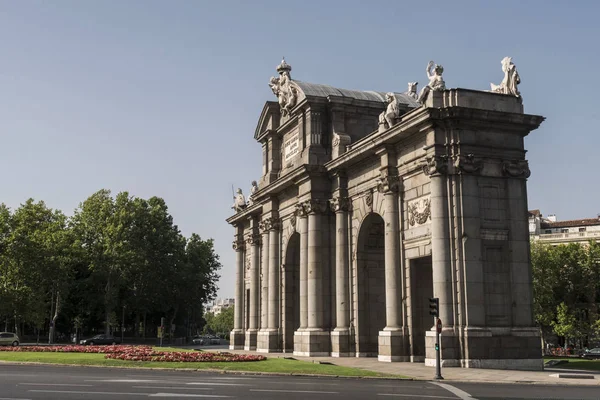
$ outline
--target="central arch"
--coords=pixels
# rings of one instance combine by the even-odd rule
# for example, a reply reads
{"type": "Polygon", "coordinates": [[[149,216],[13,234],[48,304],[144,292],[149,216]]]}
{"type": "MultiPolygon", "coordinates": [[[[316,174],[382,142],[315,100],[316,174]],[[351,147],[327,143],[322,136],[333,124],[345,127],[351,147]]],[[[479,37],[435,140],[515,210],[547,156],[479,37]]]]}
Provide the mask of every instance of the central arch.
{"type": "Polygon", "coordinates": [[[358,319],[357,323],[358,333],[358,342],[357,355],[364,357],[378,356],[378,347],[379,331],[383,330],[386,324],[385,303],[385,249],[384,220],[379,214],[371,213],[364,219],[359,232],[357,244],[358,311],[358,319]]]}
{"type": "Polygon", "coordinates": [[[286,251],[284,269],[284,333],[283,348],[284,352],[294,352],[294,333],[300,326],[300,294],[299,290],[300,280],[300,236],[298,232],[293,233],[288,242],[286,251]]]}

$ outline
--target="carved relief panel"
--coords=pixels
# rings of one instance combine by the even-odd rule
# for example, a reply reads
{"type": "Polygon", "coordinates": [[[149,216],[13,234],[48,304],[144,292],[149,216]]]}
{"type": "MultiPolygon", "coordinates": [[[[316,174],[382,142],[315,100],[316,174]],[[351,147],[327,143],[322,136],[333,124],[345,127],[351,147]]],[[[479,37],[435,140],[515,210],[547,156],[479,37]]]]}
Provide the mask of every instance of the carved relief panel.
{"type": "Polygon", "coordinates": [[[431,202],[429,194],[428,196],[424,196],[408,201],[407,207],[408,217],[408,228],[414,228],[425,224],[431,222],[431,202]]]}

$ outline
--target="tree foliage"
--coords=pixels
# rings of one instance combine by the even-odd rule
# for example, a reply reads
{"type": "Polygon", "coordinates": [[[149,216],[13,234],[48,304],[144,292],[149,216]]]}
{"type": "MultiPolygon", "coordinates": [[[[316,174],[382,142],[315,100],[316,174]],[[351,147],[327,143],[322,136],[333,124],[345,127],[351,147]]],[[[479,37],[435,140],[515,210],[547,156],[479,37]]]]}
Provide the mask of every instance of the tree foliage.
{"type": "Polygon", "coordinates": [[[147,323],[157,325],[162,317],[167,317],[170,323],[182,326],[193,322],[191,316],[204,303],[214,299],[217,289],[218,271],[221,267],[211,239],[203,240],[195,233],[187,240],[175,225],[164,200],[157,197],[143,199],[131,196],[126,192],[119,193],[113,199],[109,190],[100,190],[81,203],[70,219],[58,210],[49,209],[44,203],[30,199],[14,211],[0,203],[0,316],[6,326],[40,328],[48,331],[50,342],[54,336],[53,328],[61,324],[61,331],[74,331],[76,327],[88,332],[102,330],[107,332],[119,327],[126,318],[132,332],[144,333],[147,323]]]}

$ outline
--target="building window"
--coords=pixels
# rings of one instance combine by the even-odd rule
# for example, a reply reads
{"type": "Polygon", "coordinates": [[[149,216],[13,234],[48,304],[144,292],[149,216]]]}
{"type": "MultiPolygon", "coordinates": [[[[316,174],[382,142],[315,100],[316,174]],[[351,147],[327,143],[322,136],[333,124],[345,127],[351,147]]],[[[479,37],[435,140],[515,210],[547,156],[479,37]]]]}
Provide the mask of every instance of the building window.
{"type": "Polygon", "coordinates": [[[586,228],[584,227],[580,228],[579,227],[579,232],[585,232],[586,230],[586,228]]]}
{"type": "Polygon", "coordinates": [[[567,228],[563,228],[562,230],[561,228],[561,233],[569,233],[569,229],[567,228]]]}
{"type": "Polygon", "coordinates": [[[545,229],[545,234],[550,234],[553,232],[549,229],[547,229],[546,231],[545,229]]]}

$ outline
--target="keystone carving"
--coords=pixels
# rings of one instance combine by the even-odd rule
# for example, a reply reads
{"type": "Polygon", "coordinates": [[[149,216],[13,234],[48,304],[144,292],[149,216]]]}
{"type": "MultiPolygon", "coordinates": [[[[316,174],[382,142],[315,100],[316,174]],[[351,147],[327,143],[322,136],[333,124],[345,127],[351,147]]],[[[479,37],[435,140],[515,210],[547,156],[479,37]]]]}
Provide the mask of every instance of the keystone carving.
{"type": "Polygon", "coordinates": [[[459,174],[470,173],[475,173],[482,169],[484,163],[480,160],[476,160],[474,154],[471,153],[464,156],[460,155],[455,156],[454,165],[455,169],[459,174]]]}
{"type": "Polygon", "coordinates": [[[433,156],[427,157],[424,161],[425,165],[423,167],[423,171],[425,175],[430,176],[445,174],[447,174],[448,170],[448,155],[440,155],[438,156],[433,156]]]}
{"type": "Polygon", "coordinates": [[[380,193],[397,192],[400,190],[401,182],[398,176],[389,175],[382,178],[377,179],[377,189],[380,193]]]}
{"type": "Polygon", "coordinates": [[[296,211],[295,211],[291,214],[290,219],[290,225],[294,232],[296,231],[297,215],[296,211]]]}
{"type": "Polygon", "coordinates": [[[503,162],[502,168],[504,175],[514,177],[519,177],[528,178],[531,174],[528,164],[527,160],[512,160],[503,162]]]}
{"type": "Polygon", "coordinates": [[[370,211],[371,213],[373,210],[373,192],[374,191],[370,190],[365,199],[366,204],[370,211]]]}
{"type": "Polygon", "coordinates": [[[345,212],[349,211],[350,207],[350,202],[348,197],[339,196],[333,198],[329,200],[330,208],[335,212],[345,212]]]}

